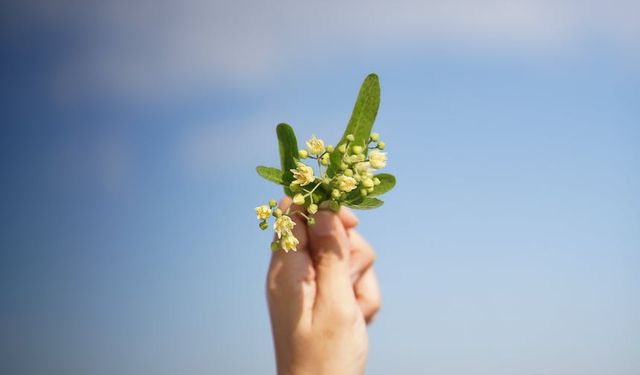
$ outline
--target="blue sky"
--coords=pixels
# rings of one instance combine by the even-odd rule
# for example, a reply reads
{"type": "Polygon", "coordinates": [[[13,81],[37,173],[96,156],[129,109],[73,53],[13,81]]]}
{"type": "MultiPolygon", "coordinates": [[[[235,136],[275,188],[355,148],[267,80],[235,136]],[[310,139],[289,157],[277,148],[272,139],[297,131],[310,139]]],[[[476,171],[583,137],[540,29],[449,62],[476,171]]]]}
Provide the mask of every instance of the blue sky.
{"type": "Polygon", "coordinates": [[[0,259],[0,364],[3,373],[130,374],[242,374],[271,373],[274,363],[263,286],[271,236],[257,229],[252,208],[282,192],[254,174],[255,164],[277,165],[276,123],[292,123],[301,139],[314,134],[335,141],[346,125],[361,80],[370,72],[379,73],[383,98],[375,128],[387,143],[390,159],[387,170],[398,177],[398,184],[381,209],[361,213],[361,230],[378,251],[377,270],[384,298],[383,309],[371,328],[369,374],[444,374],[637,374],[640,370],[640,90],[638,5],[631,2],[518,1],[514,2],[326,2],[321,5],[304,2],[98,2],[79,5],[63,2],[3,5],[0,61],[2,112],[0,147],[2,173],[0,259]]]}

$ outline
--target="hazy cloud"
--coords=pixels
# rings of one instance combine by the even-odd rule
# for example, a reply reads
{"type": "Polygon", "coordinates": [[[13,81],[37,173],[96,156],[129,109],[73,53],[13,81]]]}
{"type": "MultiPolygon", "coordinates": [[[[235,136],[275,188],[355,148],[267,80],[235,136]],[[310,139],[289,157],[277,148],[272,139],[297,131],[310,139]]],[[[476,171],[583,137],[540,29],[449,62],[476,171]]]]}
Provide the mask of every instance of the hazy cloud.
{"type": "Polygon", "coordinates": [[[311,2],[298,0],[272,1],[244,0],[223,2],[197,1],[144,1],[80,2],[63,1],[22,4],[12,14],[26,22],[43,22],[65,30],[77,48],[57,73],[60,93],[67,94],[89,89],[148,94],[202,85],[223,83],[238,86],[253,84],[287,67],[290,61],[328,57],[346,49],[382,52],[400,47],[423,48],[432,42],[462,48],[484,49],[491,48],[538,53],[567,51],[593,40],[636,50],[640,43],[639,3],[630,1],[474,1],[470,0],[436,1],[401,0],[395,1],[368,0],[311,2]]]}

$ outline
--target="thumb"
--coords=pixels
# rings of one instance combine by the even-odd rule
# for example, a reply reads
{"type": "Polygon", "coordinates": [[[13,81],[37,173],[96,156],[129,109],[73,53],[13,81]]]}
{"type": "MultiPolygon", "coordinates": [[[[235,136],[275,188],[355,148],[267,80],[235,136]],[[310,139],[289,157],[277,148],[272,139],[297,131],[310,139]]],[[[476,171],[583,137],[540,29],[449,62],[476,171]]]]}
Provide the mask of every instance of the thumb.
{"type": "Polygon", "coordinates": [[[308,243],[309,251],[316,269],[317,291],[318,289],[317,302],[327,302],[331,304],[335,302],[345,302],[345,298],[355,299],[352,288],[349,269],[350,243],[346,230],[339,216],[331,211],[327,210],[321,210],[314,215],[316,223],[308,226],[308,243]]]}

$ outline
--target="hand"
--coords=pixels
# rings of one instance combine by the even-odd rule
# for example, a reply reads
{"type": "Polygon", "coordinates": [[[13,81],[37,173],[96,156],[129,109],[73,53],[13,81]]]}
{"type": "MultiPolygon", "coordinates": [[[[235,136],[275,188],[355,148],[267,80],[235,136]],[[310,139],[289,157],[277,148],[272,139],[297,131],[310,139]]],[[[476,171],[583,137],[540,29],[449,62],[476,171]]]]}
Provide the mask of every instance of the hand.
{"type": "MultiPolygon", "coordinates": [[[[367,353],[367,338],[366,323],[372,321],[380,306],[380,294],[376,278],[372,268],[374,257],[373,250],[355,230],[357,219],[348,209],[342,208],[339,214],[322,210],[315,215],[316,225],[308,225],[298,214],[292,217],[296,223],[293,232],[300,242],[296,253],[278,251],[273,254],[267,277],[267,291],[276,355],[278,374],[362,374],[365,368],[367,353]]],[[[290,205],[290,199],[285,199],[280,206],[284,209],[290,205]]],[[[292,210],[303,208],[293,206],[292,210]]]]}

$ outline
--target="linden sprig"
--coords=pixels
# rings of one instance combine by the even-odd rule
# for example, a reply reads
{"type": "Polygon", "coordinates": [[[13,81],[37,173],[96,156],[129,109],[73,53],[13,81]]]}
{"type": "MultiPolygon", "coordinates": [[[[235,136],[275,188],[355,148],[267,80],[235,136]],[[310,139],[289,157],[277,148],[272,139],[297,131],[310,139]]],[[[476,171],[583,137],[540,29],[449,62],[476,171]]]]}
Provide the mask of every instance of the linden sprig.
{"type": "Polygon", "coordinates": [[[378,133],[370,133],[380,104],[380,90],[378,78],[375,74],[369,74],[362,85],[351,118],[342,137],[335,147],[314,136],[306,141],[306,149],[299,149],[293,128],[287,124],[279,124],[276,129],[279,143],[281,169],[262,166],[256,168],[259,175],[268,180],[283,186],[286,195],[292,197],[294,204],[304,208],[304,210],[290,208],[283,212],[272,198],[267,205],[257,206],[256,211],[260,229],[266,230],[269,226],[267,219],[276,218],[273,225],[277,240],[272,242],[272,250],[296,251],[299,243],[292,232],[295,222],[291,219],[292,215],[297,214],[305,218],[310,226],[315,223],[313,216],[320,207],[327,207],[337,212],[342,205],[357,209],[371,209],[381,206],[384,202],[376,197],[392,189],[396,182],[395,177],[390,174],[374,172],[385,167],[387,162],[387,154],[381,151],[387,148],[378,133]],[[306,164],[303,160],[316,164],[317,170],[306,164]]]}

